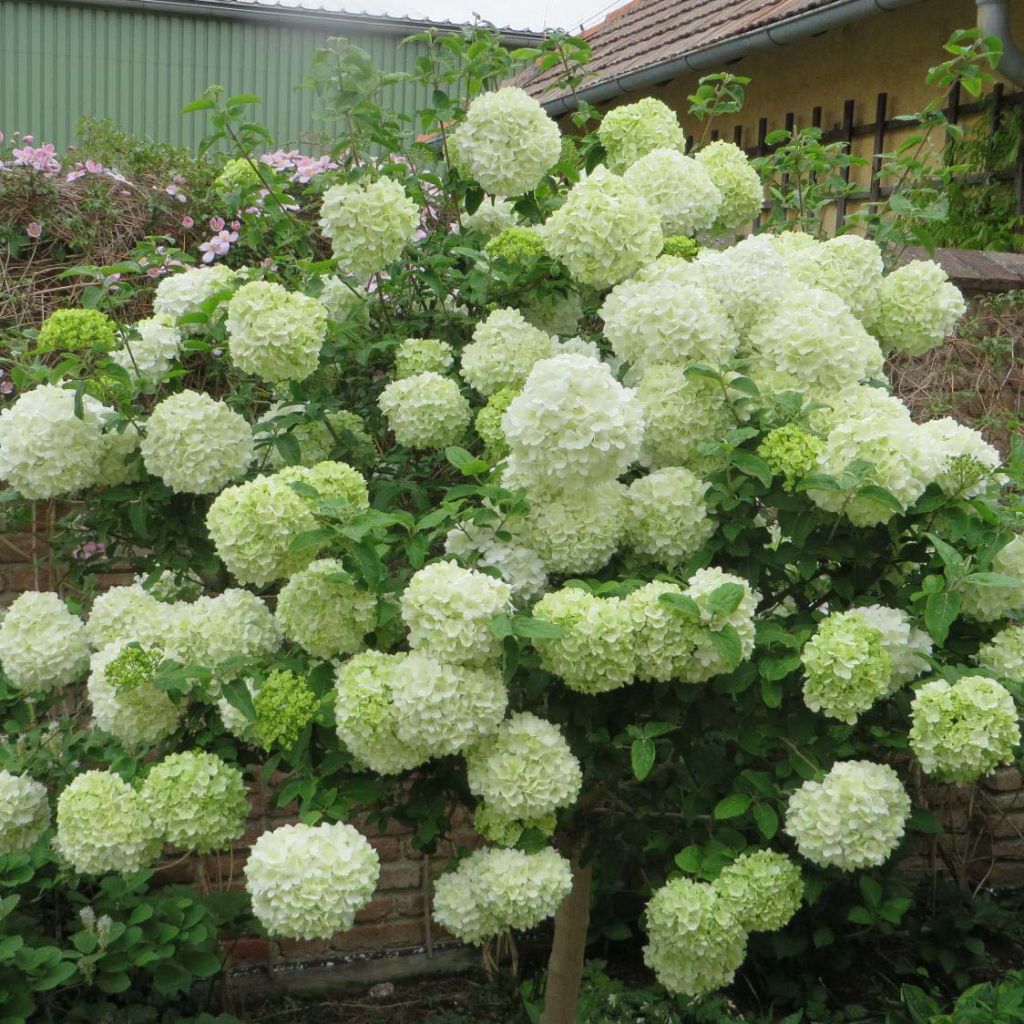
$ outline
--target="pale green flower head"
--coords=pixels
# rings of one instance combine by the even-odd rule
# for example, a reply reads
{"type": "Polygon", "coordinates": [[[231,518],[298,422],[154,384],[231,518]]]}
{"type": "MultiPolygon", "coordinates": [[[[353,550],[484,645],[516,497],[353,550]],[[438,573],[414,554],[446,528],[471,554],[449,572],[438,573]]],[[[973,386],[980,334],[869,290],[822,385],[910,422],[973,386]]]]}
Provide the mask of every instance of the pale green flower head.
{"type": "Polygon", "coordinates": [[[855,610],[831,614],[820,623],[815,634],[804,647],[801,656],[804,668],[804,700],[808,708],[853,725],[860,715],[892,690],[892,662],[882,642],[882,633],[855,610]]]}
{"type": "Polygon", "coordinates": [[[113,349],[116,343],[116,325],[111,318],[99,310],[82,308],[78,309],[60,309],[49,315],[40,328],[34,347],[36,352],[42,353],[59,351],[70,352],[83,352],[87,351],[104,352],[113,349]]]}
{"type": "Polygon", "coordinates": [[[127,340],[119,350],[112,353],[111,358],[134,378],[146,382],[156,382],[171,369],[181,350],[182,336],[173,318],[166,314],[158,314],[134,324],[134,329],[139,337],[127,340]]]}
{"type": "Polygon", "coordinates": [[[199,312],[203,304],[217,294],[233,287],[238,282],[239,274],[222,263],[211,266],[202,266],[188,269],[162,278],[156,289],[153,308],[155,315],[166,315],[175,320],[184,315],[199,312]]]}
{"type": "Polygon", "coordinates": [[[474,813],[474,829],[490,843],[502,847],[515,847],[527,831],[534,831],[550,837],[557,827],[557,819],[554,811],[538,818],[520,820],[507,818],[496,811],[484,802],[479,802],[474,813]]]}
{"type": "Polygon", "coordinates": [[[146,424],[141,449],[147,471],[161,479],[175,492],[203,494],[215,493],[245,474],[253,459],[254,443],[252,431],[248,423],[225,403],[198,392],[185,390],[164,399],[154,408],[146,424]]]}
{"type": "Polygon", "coordinates": [[[57,805],[57,832],[54,844],[61,856],[80,874],[98,875],[108,872],[129,873],[147,867],[159,854],[162,845],[159,828],[152,818],[141,796],[118,776],[110,772],[93,770],[77,776],[60,794],[57,805]]]}
{"type": "Polygon", "coordinates": [[[370,901],[377,886],[380,870],[378,855],[365,838],[350,824],[340,823],[311,826],[302,824],[285,826],[263,833],[254,844],[245,866],[246,888],[251,897],[253,913],[271,936],[304,939],[327,939],[335,933],[352,928],[356,913],[370,901]]]}
{"type": "Polygon", "coordinates": [[[241,287],[232,297],[227,306],[227,347],[235,367],[269,382],[302,381],[317,369],[320,351],[326,338],[327,326],[327,310],[318,300],[297,292],[290,292],[276,282],[254,281],[241,287]]]}
{"type": "Polygon", "coordinates": [[[774,475],[783,478],[783,486],[788,491],[792,491],[800,480],[814,471],[824,444],[821,438],[795,423],[789,423],[768,432],[758,446],[758,453],[768,464],[774,475]]]}
{"type": "Polygon", "coordinates": [[[477,412],[474,424],[477,433],[483,442],[488,453],[493,459],[501,459],[509,454],[509,448],[501,425],[502,419],[509,406],[519,393],[516,389],[506,388],[495,392],[489,397],[485,405],[477,412]]]}
{"type": "Polygon", "coordinates": [[[705,168],[722,197],[717,219],[711,233],[718,234],[736,230],[747,225],[760,214],[764,198],[764,189],[758,174],[743,151],[732,143],[719,140],[710,143],[696,154],[695,159],[705,168]]]}
{"type": "Polygon", "coordinates": [[[398,444],[417,449],[441,449],[457,443],[462,437],[470,422],[471,412],[469,404],[455,381],[434,372],[424,372],[388,384],[380,395],[378,403],[398,444]]]}
{"type": "Polygon", "coordinates": [[[678,877],[655,892],[646,907],[646,927],[648,942],[643,948],[644,961],[665,988],[676,994],[697,997],[728,985],[745,957],[747,935],[727,903],[712,886],[678,877]]]}
{"type": "Polygon", "coordinates": [[[461,357],[461,375],[470,386],[487,397],[506,389],[520,390],[531,371],[539,361],[550,357],[554,352],[551,336],[530,324],[518,309],[502,308],[494,311],[474,328],[472,342],[463,349],[461,357]]]}
{"type": "Polygon", "coordinates": [[[597,130],[597,135],[605,151],[608,168],[619,175],[654,151],[668,150],[683,153],[686,146],[685,134],[674,111],[661,101],[650,97],[645,97],[636,102],[615,107],[605,114],[597,130]]]}
{"type": "Polygon", "coordinates": [[[0,856],[26,852],[32,848],[50,825],[50,810],[45,786],[25,775],[19,776],[6,771],[0,771],[0,856]]]}
{"type": "Polygon", "coordinates": [[[683,595],[683,589],[676,584],[664,581],[651,581],[623,598],[635,639],[636,651],[636,676],[643,681],[668,682],[672,680],[689,681],[697,674],[694,659],[695,652],[702,640],[705,632],[701,623],[664,605],[660,599],[665,594],[683,595]]]}
{"type": "Polygon", "coordinates": [[[1018,711],[1012,695],[998,681],[982,676],[964,676],[952,684],[939,680],[927,683],[918,689],[911,708],[912,722],[909,736],[911,748],[926,773],[946,782],[962,784],[972,783],[989,774],[1000,765],[1012,764],[1021,739],[1018,711]]]}
{"type": "Polygon", "coordinates": [[[578,796],[582,780],[581,768],[558,727],[528,712],[521,712],[502,723],[494,735],[466,754],[467,775],[470,791],[488,807],[491,813],[513,820],[539,819],[573,803],[578,796]]]}
{"type": "Polygon", "coordinates": [[[978,665],[990,675],[1017,683],[1024,683],[1024,626],[1010,626],[998,633],[987,643],[981,647],[976,658],[978,665]]]}
{"type": "Polygon", "coordinates": [[[544,243],[537,229],[515,226],[506,228],[486,243],[484,249],[485,254],[492,259],[502,260],[510,264],[522,266],[545,253],[544,243]]]}
{"type": "Polygon", "coordinates": [[[723,869],[712,886],[746,932],[775,931],[784,927],[798,910],[802,901],[804,888],[801,870],[787,855],[765,849],[742,855],[723,869]]]}
{"type": "Polygon", "coordinates": [[[801,855],[820,867],[836,866],[845,872],[880,866],[887,860],[900,842],[911,810],[911,800],[892,767],[861,760],[836,763],[822,781],[806,781],[790,796],[784,829],[795,841],[801,855]]]}
{"type": "Polygon", "coordinates": [[[883,261],[880,247],[872,240],[850,234],[832,238],[823,243],[793,244],[793,239],[811,239],[797,232],[788,232],[780,237],[789,241],[788,263],[795,276],[808,285],[833,293],[847,305],[851,312],[866,328],[871,329],[877,317],[883,283],[883,261]]]}
{"type": "Polygon", "coordinates": [[[629,486],[625,520],[625,540],[632,550],[670,568],[679,565],[702,546],[714,534],[715,524],[709,516],[704,497],[709,485],[684,467],[673,467],[659,470],[638,479],[629,486]]]}
{"type": "Polygon", "coordinates": [[[162,616],[166,610],[156,598],[139,584],[135,583],[127,586],[113,587],[95,597],[85,628],[90,644],[98,650],[120,640],[136,640],[141,643],[153,643],[160,634],[162,616]]]}
{"type": "Polygon", "coordinates": [[[342,461],[321,461],[312,466],[287,466],[276,473],[277,478],[289,484],[297,482],[311,487],[317,492],[318,498],[305,500],[323,500],[331,505],[333,514],[337,515],[339,520],[347,522],[355,518],[369,507],[369,494],[365,477],[353,467],[342,461]]]}
{"type": "MultiPolygon", "coordinates": [[[[285,434],[292,436],[299,445],[299,464],[307,468],[328,460],[340,442],[349,458],[358,465],[365,465],[376,457],[376,449],[361,417],[356,413],[346,410],[329,411],[323,414],[323,418],[311,419],[286,427],[284,418],[302,413],[305,407],[298,404],[285,405],[276,404],[255,422],[254,431],[259,435],[275,437],[285,434]]],[[[260,449],[260,455],[267,451],[267,465],[273,469],[284,468],[287,464],[277,444],[272,443],[265,449],[260,449]]]]}
{"type": "Polygon", "coordinates": [[[291,577],[278,596],[276,615],[284,634],[313,657],[325,659],[356,652],[364,646],[365,635],[375,627],[377,602],[372,594],[356,587],[339,560],[321,559],[314,562],[291,577]]]}
{"type": "Polygon", "coordinates": [[[670,237],[681,238],[691,244],[673,254],[692,257],[698,246],[688,237],[710,230],[717,220],[722,203],[722,195],[707,169],[696,160],[675,149],[659,148],[642,157],[626,169],[622,177],[658,211],[666,243],[665,252],[669,250],[668,241],[670,237]]]}
{"type": "Polygon", "coordinates": [[[489,194],[513,197],[532,191],[561,155],[561,136],[558,126],[537,101],[523,90],[515,87],[505,87],[478,95],[470,104],[465,118],[449,136],[449,146],[457,166],[489,194]]]}
{"type": "Polygon", "coordinates": [[[0,620],[0,663],[7,678],[14,687],[28,692],[53,691],[81,679],[89,668],[89,649],[85,627],[80,618],[71,612],[56,593],[40,592],[25,592],[18,596],[0,620]]]}
{"type": "Polygon", "coordinates": [[[249,159],[237,158],[226,161],[221,171],[214,182],[216,188],[222,192],[236,191],[245,194],[261,187],[262,182],[259,174],[249,159]]]}
{"type": "Polygon", "coordinates": [[[625,180],[600,167],[573,187],[564,204],[551,214],[541,230],[548,253],[563,264],[576,281],[600,289],[611,287],[636,273],[640,268],[656,259],[663,249],[663,235],[658,212],[625,180]]]}
{"type": "Polygon", "coordinates": [[[451,345],[441,340],[429,338],[407,338],[401,342],[395,352],[394,375],[398,380],[425,372],[444,374],[451,369],[454,361],[454,353],[451,345]]]}
{"type": "MultiPolygon", "coordinates": [[[[1024,586],[986,586],[969,582],[964,585],[961,611],[963,615],[982,622],[992,622],[1007,616],[1017,616],[1024,610],[1024,586]]],[[[1024,535],[1018,535],[993,556],[990,571],[1024,583],[1024,535]]]]}
{"type": "Polygon", "coordinates": [[[940,265],[930,260],[914,260],[900,267],[884,278],[881,285],[877,319],[872,328],[887,349],[918,356],[944,342],[966,310],[966,304],[958,288],[950,282],[946,273],[940,265]]]}

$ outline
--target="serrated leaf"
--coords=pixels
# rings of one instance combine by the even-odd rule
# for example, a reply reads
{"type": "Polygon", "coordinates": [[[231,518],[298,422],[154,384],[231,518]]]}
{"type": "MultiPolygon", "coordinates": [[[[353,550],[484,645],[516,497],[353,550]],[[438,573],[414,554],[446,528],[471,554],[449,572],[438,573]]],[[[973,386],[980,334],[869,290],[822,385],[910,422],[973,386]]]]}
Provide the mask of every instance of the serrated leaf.
{"type": "Polygon", "coordinates": [[[758,456],[744,449],[735,449],[730,456],[731,462],[747,475],[757,478],[766,488],[771,486],[773,474],[767,462],[758,456]]]}
{"type": "Polygon", "coordinates": [[[300,553],[313,548],[320,548],[334,540],[336,536],[333,530],[325,528],[317,528],[312,530],[303,531],[294,537],[289,546],[289,553],[294,554],[300,553]]]}
{"type": "Polygon", "coordinates": [[[713,816],[715,820],[728,820],[743,815],[751,805],[751,798],[748,794],[733,793],[722,800],[714,807],[713,816]]]}
{"type": "Polygon", "coordinates": [[[933,533],[924,534],[931,542],[942,561],[946,569],[955,574],[960,572],[964,565],[964,558],[948,543],[933,533]]]}
{"type": "Polygon", "coordinates": [[[730,625],[725,625],[720,630],[711,632],[707,635],[719,655],[727,665],[727,670],[731,670],[737,667],[742,659],[742,642],[735,628],[730,625]]]}
{"type": "Polygon", "coordinates": [[[777,833],[779,825],[778,815],[772,807],[766,804],[757,804],[753,807],[752,814],[762,838],[766,841],[771,840],[777,833]]]}
{"type": "Polygon", "coordinates": [[[708,612],[715,617],[729,615],[739,607],[746,592],[746,588],[741,584],[729,582],[720,585],[707,596],[705,605],[708,612]]]}
{"type": "Polygon", "coordinates": [[[643,781],[649,774],[653,767],[656,756],[656,750],[654,742],[649,737],[639,737],[632,742],[631,749],[631,764],[634,776],[639,781],[643,781]]]}
{"type": "Polygon", "coordinates": [[[490,469],[490,464],[478,458],[466,450],[456,446],[451,446],[445,449],[445,455],[448,461],[465,476],[477,476],[490,469]]]}
{"type": "Polygon", "coordinates": [[[658,596],[658,603],[674,611],[699,619],[701,615],[701,608],[694,599],[682,593],[667,592],[658,596]]]}
{"type": "Polygon", "coordinates": [[[930,594],[927,599],[925,609],[925,623],[928,631],[935,643],[940,646],[945,643],[951,626],[958,616],[962,600],[960,592],[943,592],[930,594]]]}

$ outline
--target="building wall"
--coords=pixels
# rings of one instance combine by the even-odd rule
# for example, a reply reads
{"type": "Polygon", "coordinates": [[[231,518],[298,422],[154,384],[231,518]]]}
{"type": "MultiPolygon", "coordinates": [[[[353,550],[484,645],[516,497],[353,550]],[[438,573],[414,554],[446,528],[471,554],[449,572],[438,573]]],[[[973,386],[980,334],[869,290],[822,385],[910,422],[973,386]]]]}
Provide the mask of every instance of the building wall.
{"type": "MultiPolygon", "coordinates": [[[[253,92],[263,98],[254,119],[267,125],[278,144],[287,148],[300,143],[307,132],[324,129],[314,121],[315,93],[294,88],[307,76],[312,51],[331,35],[344,35],[371,54],[379,68],[387,72],[410,70],[423,49],[420,44],[400,47],[401,36],[347,31],[343,25],[318,29],[269,22],[237,21],[206,15],[197,17],[35,0],[0,0],[0,130],[8,136],[15,131],[33,134],[37,142],[54,142],[60,150],[74,141],[75,125],[82,114],[111,119],[118,127],[165,142],[194,147],[208,130],[208,114],[180,115],[181,108],[213,84],[224,85],[228,95],[253,92]]],[[[385,104],[410,115],[428,102],[427,92],[414,83],[400,83],[387,89],[385,104]]]]}
{"type": "MultiPolygon", "coordinates": [[[[810,125],[813,107],[822,106],[822,127],[826,130],[842,127],[844,101],[855,100],[855,124],[873,123],[878,92],[888,93],[888,118],[918,111],[938,93],[924,82],[929,68],[948,58],[942,46],[955,29],[972,27],[976,21],[975,0],[926,0],[918,4],[878,14],[810,38],[751,54],[719,70],[750,77],[745,107],[740,113],[716,119],[713,124],[722,138],[731,141],[737,124],[743,127],[743,146],[755,146],[759,118],[767,117],[769,131],[784,127],[787,114],[793,112],[797,129],[810,125]]],[[[696,90],[699,74],[684,75],[646,91],[679,111],[687,133],[700,137],[703,125],[684,114],[688,107],[687,96],[696,90]]],[[[870,160],[873,154],[873,139],[869,136],[854,140],[853,154],[870,160]]],[[[1024,2],[1013,5],[1017,39],[1024,39],[1024,2]]],[[[853,180],[865,182],[869,168],[854,169],[853,180]]],[[[892,148],[900,133],[893,132],[886,136],[886,149],[892,148]]],[[[640,97],[639,92],[616,102],[631,102],[640,97]]]]}

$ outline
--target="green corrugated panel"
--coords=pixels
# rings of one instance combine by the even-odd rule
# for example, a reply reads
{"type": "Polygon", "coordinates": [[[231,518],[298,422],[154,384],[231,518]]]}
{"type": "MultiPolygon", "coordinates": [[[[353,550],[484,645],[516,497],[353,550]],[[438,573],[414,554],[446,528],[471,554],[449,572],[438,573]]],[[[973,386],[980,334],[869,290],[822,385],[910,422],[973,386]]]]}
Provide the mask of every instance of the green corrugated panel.
{"type": "MultiPolygon", "coordinates": [[[[178,111],[212,84],[222,84],[230,94],[252,92],[264,98],[256,118],[267,125],[281,147],[300,146],[307,132],[323,129],[311,117],[317,99],[311,91],[294,89],[308,74],[310,56],[330,32],[262,22],[239,22],[206,16],[191,17],[136,10],[44,2],[40,0],[0,0],[0,129],[8,135],[16,130],[33,134],[37,142],[51,141],[61,150],[74,140],[74,126],[81,115],[111,119],[117,126],[167,142],[195,147],[206,130],[205,115],[181,116],[178,111]]],[[[411,70],[422,46],[399,47],[400,36],[350,33],[351,41],[369,51],[383,71],[411,70]]],[[[386,102],[395,109],[411,115],[428,101],[427,91],[411,83],[401,83],[390,90],[386,102]]]]}

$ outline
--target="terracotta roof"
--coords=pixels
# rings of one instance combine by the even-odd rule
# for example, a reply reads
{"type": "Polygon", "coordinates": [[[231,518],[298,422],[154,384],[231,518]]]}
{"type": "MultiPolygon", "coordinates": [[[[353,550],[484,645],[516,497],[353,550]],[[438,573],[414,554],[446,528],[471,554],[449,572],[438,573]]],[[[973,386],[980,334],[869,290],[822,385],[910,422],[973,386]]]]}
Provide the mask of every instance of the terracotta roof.
{"type": "MultiPolygon", "coordinates": [[[[582,32],[594,51],[583,90],[641,69],[652,67],[821,8],[842,6],[842,0],[632,0],[608,14],[604,21],[582,32]]],[[[542,102],[563,95],[563,90],[547,89],[559,75],[558,68],[543,73],[529,67],[514,80],[542,102]]]]}

